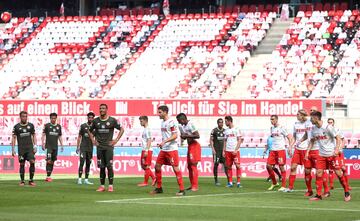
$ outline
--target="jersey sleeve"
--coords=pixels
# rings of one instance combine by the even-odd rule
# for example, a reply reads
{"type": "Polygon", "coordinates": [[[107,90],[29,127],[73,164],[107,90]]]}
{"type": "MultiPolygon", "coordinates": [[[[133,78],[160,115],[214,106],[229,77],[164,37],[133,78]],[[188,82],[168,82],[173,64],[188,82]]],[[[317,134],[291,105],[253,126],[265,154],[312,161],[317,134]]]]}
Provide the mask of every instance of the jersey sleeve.
{"type": "Polygon", "coordinates": [[[328,124],[327,128],[326,128],[329,134],[332,138],[335,138],[338,134],[337,130],[333,127],[329,125],[328,124]]]}
{"type": "Polygon", "coordinates": [[[281,133],[282,133],[284,137],[285,135],[285,137],[289,135],[289,134],[286,128],[282,127],[281,129],[281,133]]]}
{"type": "Polygon", "coordinates": [[[59,127],[59,136],[62,136],[62,128],[60,124],[59,127]]]}
{"type": "Polygon", "coordinates": [[[152,138],[151,136],[151,132],[148,128],[145,132],[145,139],[148,140],[152,138]]]}
{"type": "Polygon", "coordinates": [[[81,136],[83,136],[83,126],[81,124],[78,135],[81,136]]]}
{"type": "Polygon", "coordinates": [[[242,133],[240,129],[237,129],[236,132],[237,132],[236,136],[238,137],[242,137],[242,133]]]}
{"type": "Polygon", "coordinates": [[[32,135],[35,134],[35,128],[33,124],[31,124],[30,127],[30,132],[32,135]]]}
{"type": "Polygon", "coordinates": [[[198,131],[194,124],[192,122],[189,126],[191,134],[192,133],[193,133],[197,131],[198,131]]]}
{"type": "Polygon", "coordinates": [[[12,134],[13,135],[17,136],[17,134],[16,125],[13,127],[12,134]]]}
{"type": "Polygon", "coordinates": [[[171,131],[171,133],[177,133],[177,126],[175,122],[171,120],[168,125],[168,126],[169,131],[171,131]]]}
{"type": "Polygon", "coordinates": [[[46,134],[47,132],[47,125],[45,124],[43,129],[43,133],[46,134]]]}
{"type": "Polygon", "coordinates": [[[122,124],[117,121],[119,120],[114,119],[115,121],[114,129],[115,128],[118,130],[120,130],[122,126],[120,125],[122,124]]]}
{"type": "Polygon", "coordinates": [[[210,132],[210,137],[212,137],[213,138],[215,134],[215,129],[212,129],[211,134],[210,132]]]}

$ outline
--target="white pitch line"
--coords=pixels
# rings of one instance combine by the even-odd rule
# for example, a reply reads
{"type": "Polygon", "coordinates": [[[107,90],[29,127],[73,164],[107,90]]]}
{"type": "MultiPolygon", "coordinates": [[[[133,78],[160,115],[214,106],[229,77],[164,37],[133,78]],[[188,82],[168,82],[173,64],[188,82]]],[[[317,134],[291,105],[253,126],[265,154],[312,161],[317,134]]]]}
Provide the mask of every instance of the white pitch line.
{"type": "Polygon", "coordinates": [[[342,209],[338,208],[338,209],[334,208],[330,208],[306,207],[292,207],[272,206],[263,206],[259,205],[253,206],[232,205],[212,204],[197,204],[189,203],[191,204],[185,203],[171,203],[151,202],[121,202],[124,203],[136,204],[147,205],[155,205],[176,206],[181,206],[202,207],[215,207],[220,208],[218,207],[231,208],[237,208],[262,209],[279,209],[298,210],[302,210],[323,211],[329,211],[350,212],[359,212],[360,214],[360,209],[342,209]]]}
{"type": "Polygon", "coordinates": [[[211,194],[196,195],[186,196],[182,196],[164,197],[157,197],[149,198],[151,197],[143,198],[131,198],[114,200],[96,201],[98,203],[116,203],[129,202],[136,201],[151,200],[170,199],[181,199],[188,198],[207,197],[225,196],[238,195],[247,195],[260,194],[277,193],[277,191],[268,191],[266,192],[254,192],[236,193],[229,193],[211,194]]]}

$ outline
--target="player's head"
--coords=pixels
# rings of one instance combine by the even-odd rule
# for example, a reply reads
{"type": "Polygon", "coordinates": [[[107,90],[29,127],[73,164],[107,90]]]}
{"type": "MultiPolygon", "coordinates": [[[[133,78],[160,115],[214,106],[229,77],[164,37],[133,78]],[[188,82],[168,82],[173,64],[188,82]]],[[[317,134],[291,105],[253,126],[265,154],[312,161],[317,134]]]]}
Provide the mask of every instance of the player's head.
{"type": "Polygon", "coordinates": [[[144,127],[145,126],[147,125],[148,121],[148,117],[146,116],[141,116],[139,117],[140,125],[144,127]]]}
{"type": "Polygon", "coordinates": [[[316,106],[312,106],[310,109],[310,113],[318,111],[318,108],[316,106]]]}
{"type": "Polygon", "coordinates": [[[270,117],[271,123],[274,127],[275,126],[278,124],[278,115],[271,115],[270,117]]]}
{"type": "Polygon", "coordinates": [[[55,113],[51,113],[50,116],[50,121],[52,124],[56,124],[57,116],[59,116],[55,113]]]}
{"type": "Polygon", "coordinates": [[[221,118],[217,119],[217,124],[219,129],[222,129],[224,124],[223,120],[224,119],[221,118]]]}
{"type": "Polygon", "coordinates": [[[169,108],[165,105],[162,105],[158,107],[158,115],[160,119],[165,119],[168,115],[169,108]]]}
{"type": "Polygon", "coordinates": [[[179,113],[176,117],[179,124],[184,125],[186,125],[188,121],[187,118],[187,116],[183,113],[179,113]]]}
{"type": "Polygon", "coordinates": [[[95,114],[93,112],[89,112],[87,115],[88,122],[90,125],[93,121],[95,117],[95,114]]]}
{"type": "Polygon", "coordinates": [[[231,126],[233,122],[233,118],[230,116],[225,116],[225,124],[228,128],[229,127],[231,126]]]}
{"type": "Polygon", "coordinates": [[[311,118],[311,122],[314,124],[316,124],[320,121],[321,121],[322,114],[320,113],[322,112],[316,111],[315,111],[310,114],[311,118]]]}
{"type": "Polygon", "coordinates": [[[301,121],[302,122],[306,121],[307,113],[304,109],[302,109],[298,111],[297,114],[297,120],[301,121]]]}
{"type": "Polygon", "coordinates": [[[25,111],[21,111],[19,115],[20,117],[21,122],[22,124],[26,124],[27,123],[27,119],[28,113],[25,111]]]}
{"type": "Polygon", "coordinates": [[[108,107],[107,104],[100,104],[99,109],[100,116],[105,117],[107,114],[108,107]]]}
{"type": "Polygon", "coordinates": [[[335,122],[336,121],[332,118],[328,118],[327,123],[332,126],[334,126],[335,122]]]}

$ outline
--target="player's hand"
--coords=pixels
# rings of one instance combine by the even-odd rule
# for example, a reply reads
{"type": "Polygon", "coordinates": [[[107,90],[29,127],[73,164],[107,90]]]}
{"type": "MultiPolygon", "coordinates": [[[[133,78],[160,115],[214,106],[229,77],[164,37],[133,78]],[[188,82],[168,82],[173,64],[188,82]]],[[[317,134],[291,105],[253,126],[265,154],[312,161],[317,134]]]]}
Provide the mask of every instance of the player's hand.
{"type": "Polygon", "coordinates": [[[12,156],[15,157],[16,153],[16,152],[13,148],[12,152],[12,156]]]}
{"type": "Polygon", "coordinates": [[[158,147],[162,149],[162,147],[166,144],[164,142],[160,142],[162,143],[158,144],[158,147]]]}
{"type": "Polygon", "coordinates": [[[222,152],[223,157],[225,157],[225,152],[222,152]]]}
{"type": "Polygon", "coordinates": [[[309,152],[307,151],[304,158],[306,160],[308,160],[309,152]]]}
{"type": "Polygon", "coordinates": [[[45,151],[45,148],[46,150],[44,143],[42,146],[42,150],[45,151]]]}
{"type": "Polygon", "coordinates": [[[94,143],[95,146],[99,146],[99,144],[97,140],[95,140],[94,143]]]}
{"type": "Polygon", "coordinates": [[[266,151],[264,151],[262,156],[264,160],[266,153],[266,151]]]}
{"type": "Polygon", "coordinates": [[[289,157],[292,157],[292,148],[288,148],[288,153],[289,157]]]}
{"type": "Polygon", "coordinates": [[[148,150],[145,151],[143,156],[146,157],[148,156],[148,150]]]}
{"type": "Polygon", "coordinates": [[[115,140],[113,140],[109,142],[109,144],[112,148],[113,147],[116,145],[117,141],[115,140]]]}
{"type": "Polygon", "coordinates": [[[33,152],[34,154],[37,153],[37,145],[34,145],[33,148],[33,152]]]}
{"type": "Polygon", "coordinates": [[[212,154],[215,155],[216,155],[216,152],[213,148],[212,150],[212,154]]]}
{"type": "Polygon", "coordinates": [[[336,148],[335,151],[335,156],[338,156],[339,154],[339,149],[336,148]]]}
{"type": "Polygon", "coordinates": [[[64,152],[64,148],[65,147],[61,146],[60,151],[63,152],[64,152]]]}
{"type": "Polygon", "coordinates": [[[80,148],[77,148],[76,150],[76,154],[79,154],[80,150],[80,148]]]}

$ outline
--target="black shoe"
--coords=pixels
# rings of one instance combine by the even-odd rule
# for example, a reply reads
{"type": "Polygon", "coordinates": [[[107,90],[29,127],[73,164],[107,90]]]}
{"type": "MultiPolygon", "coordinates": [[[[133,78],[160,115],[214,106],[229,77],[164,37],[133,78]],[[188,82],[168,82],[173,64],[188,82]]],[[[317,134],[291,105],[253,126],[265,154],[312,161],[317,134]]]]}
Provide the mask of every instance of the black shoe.
{"type": "Polygon", "coordinates": [[[270,182],[271,180],[271,178],[269,176],[266,180],[266,182],[270,182]]]}
{"type": "Polygon", "coordinates": [[[180,190],[177,194],[176,192],[176,196],[184,196],[185,195],[185,191],[184,190],[180,190]]]}
{"type": "Polygon", "coordinates": [[[189,187],[185,190],[187,191],[191,191],[192,189],[192,187],[189,187]]]}
{"type": "Polygon", "coordinates": [[[322,197],[318,195],[316,195],[308,200],[313,201],[323,200],[322,199],[322,197]]]}
{"type": "Polygon", "coordinates": [[[163,193],[163,190],[161,186],[160,188],[156,188],[152,191],[149,193],[154,194],[158,194],[163,193]]]}

